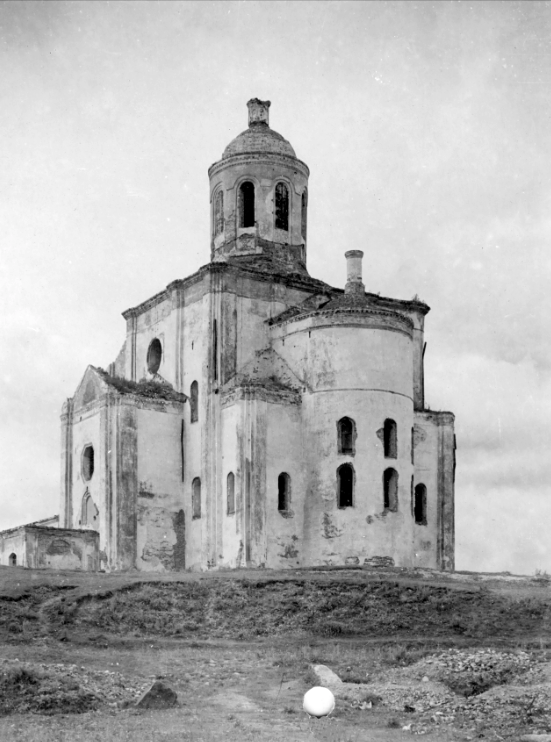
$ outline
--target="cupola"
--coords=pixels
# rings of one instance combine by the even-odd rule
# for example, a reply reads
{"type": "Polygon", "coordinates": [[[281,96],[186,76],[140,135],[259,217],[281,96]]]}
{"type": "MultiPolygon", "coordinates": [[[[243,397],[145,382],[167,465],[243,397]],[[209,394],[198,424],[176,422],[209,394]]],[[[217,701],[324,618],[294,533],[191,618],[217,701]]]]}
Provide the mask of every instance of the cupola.
{"type": "Polygon", "coordinates": [[[276,272],[306,272],[308,182],[309,170],[305,163],[298,159],[290,143],[269,126],[270,102],[254,98],[248,101],[248,128],[231,141],[224,151],[221,159],[209,168],[211,207],[211,261],[255,262],[264,267],[270,263],[276,272]]]}

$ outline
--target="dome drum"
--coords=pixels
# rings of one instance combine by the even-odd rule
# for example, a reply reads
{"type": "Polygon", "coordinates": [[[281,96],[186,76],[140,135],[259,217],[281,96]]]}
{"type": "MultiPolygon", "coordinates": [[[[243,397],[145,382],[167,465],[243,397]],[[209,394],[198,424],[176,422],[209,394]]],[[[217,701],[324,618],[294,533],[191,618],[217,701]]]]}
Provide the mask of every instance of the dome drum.
{"type": "Polygon", "coordinates": [[[284,270],[306,272],[306,244],[308,167],[296,157],[292,146],[268,125],[269,102],[253,99],[249,104],[249,129],[241,134],[228,145],[220,161],[213,164],[209,170],[211,197],[211,252],[213,261],[224,261],[235,256],[262,255],[270,259],[276,258],[284,270]]]}

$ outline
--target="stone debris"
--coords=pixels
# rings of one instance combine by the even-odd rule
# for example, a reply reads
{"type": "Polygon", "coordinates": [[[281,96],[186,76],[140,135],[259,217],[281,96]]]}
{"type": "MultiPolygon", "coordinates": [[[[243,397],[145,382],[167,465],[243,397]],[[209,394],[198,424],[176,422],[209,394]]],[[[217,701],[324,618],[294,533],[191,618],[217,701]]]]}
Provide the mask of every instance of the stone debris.
{"type": "Polygon", "coordinates": [[[96,696],[101,704],[113,708],[121,708],[135,703],[151,683],[151,679],[145,681],[128,677],[116,671],[98,670],[73,664],[55,663],[26,663],[15,660],[2,659],[0,663],[0,672],[4,672],[11,668],[24,666],[45,673],[54,678],[58,676],[60,681],[72,680],[82,691],[96,696]]]}
{"type": "MultiPolygon", "coordinates": [[[[531,731],[523,739],[541,742],[551,742],[551,664],[539,662],[527,652],[502,652],[492,649],[470,650],[450,649],[423,659],[411,666],[391,669],[379,674],[377,678],[362,684],[337,682],[333,679],[331,687],[336,696],[361,709],[369,709],[371,699],[380,699],[379,703],[393,711],[415,713],[415,717],[402,730],[419,735],[434,732],[437,726],[449,725],[464,732],[467,739],[476,739],[483,732],[489,732],[498,738],[517,742],[521,734],[531,731]]],[[[331,677],[327,671],[340,680],[334,673],[324,666],[313,666],[320,681],[331,677]]]]}
{"type": "Polygon", "coordinates": [[[137,708],[148,709],[163,709],[172,708],[178,705],[178,701],[176,692],[166,684],[160,681],[155,681],[150,688],[146,690],[136,704],[137,708]]]}

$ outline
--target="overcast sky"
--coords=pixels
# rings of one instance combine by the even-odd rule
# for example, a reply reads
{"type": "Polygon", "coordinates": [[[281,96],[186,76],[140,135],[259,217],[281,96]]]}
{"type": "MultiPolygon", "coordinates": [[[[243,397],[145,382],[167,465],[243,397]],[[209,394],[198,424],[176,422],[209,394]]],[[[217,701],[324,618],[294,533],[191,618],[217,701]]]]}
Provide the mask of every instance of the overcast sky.
{"type": "Polygon", "coordinates": [[[114,360],[124,340],[125,324],[120,314],[209,261],[209,202],[207,170],[231,139],[247,127],[247,99],[271,99],[270,122],[310,167],[308,268],[312,275],[341,288],[345,285],[345,250],[362,249],[367,290],[407,300],[417,294],[432,307],[426,322],[426,399],[431,408],[454,411],[458,444],[456,490],[457,568],[533,574],[536,569],[551,571],[551,394],[551,355],[547,317],[550,312],[551,170],[551,6],[545,2],[312,2],[101,2],[0,2],[0,229],[1,259],[0,529],[59,513],[60,406],[72,394],[89,363],[105,367],[114,360]]]}

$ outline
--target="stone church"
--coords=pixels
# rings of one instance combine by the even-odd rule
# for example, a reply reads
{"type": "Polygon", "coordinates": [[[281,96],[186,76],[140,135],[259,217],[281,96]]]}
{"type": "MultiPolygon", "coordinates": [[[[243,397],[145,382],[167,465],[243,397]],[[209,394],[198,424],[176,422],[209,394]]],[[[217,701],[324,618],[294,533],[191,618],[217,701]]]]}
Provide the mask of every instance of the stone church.
{"type": "Polygon", "coordinates": [[[211,261],[189,277],[173,281],[164,290],[123,313],[127,336],[116,361],[105,370],[90,365],[73,397],[65,402],[62,412],[62,480],[59,527],[69,532],[99,532],[96,569],[165,571],[249,567],[284,568],[331,565],[386,565],[454,569],[454,494],[455,446],[453,413],[426,410],[424,398],[424,319],[430,308],[418,299],[404,301],[366,292],[362,279],[362,251],[346,251],[347,282],[343,291],[310,276],[307,269],[308,169],[288,141],[269,126],[270,101],[248,101],[248,128],[236,137],[210,169],[211,261]]]}

